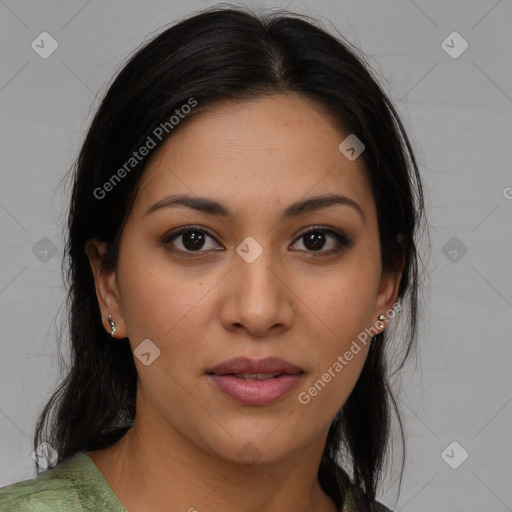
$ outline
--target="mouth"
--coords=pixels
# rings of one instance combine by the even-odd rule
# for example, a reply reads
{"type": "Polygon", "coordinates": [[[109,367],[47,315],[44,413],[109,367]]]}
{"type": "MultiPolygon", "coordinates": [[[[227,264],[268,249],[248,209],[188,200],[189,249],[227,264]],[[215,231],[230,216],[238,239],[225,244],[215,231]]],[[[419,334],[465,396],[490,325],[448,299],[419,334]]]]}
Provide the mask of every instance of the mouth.
{"type": "Polygon", "coordinates": [[[237,374],[227,374],[229,375],[233,375],[238,378],[251,381],[258,380],[266,380],[279,377],[287,374],[283,373],[272,374],[260,373],[255,374],[247,373],[239,373],[237,374]]]}
{"type": "Polygon", "coordinates": [[[270,357],[258,361],[245,358],[238,358],[223,362],[206,372],[210,382],[214,385],[215,389],[232,400],[243,405],[266,405],[276,402],[288,395],[292,389],[296,387],[302,379],[305,372],[294,364],[279,358],[270,357]]]}

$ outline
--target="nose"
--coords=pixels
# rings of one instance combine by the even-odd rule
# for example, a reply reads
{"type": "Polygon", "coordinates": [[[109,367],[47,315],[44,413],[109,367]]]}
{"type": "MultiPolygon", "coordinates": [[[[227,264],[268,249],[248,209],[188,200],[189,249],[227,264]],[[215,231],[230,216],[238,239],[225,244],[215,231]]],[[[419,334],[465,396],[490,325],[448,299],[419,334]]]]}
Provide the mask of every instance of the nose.
{"type": "Polygon", "coordinates": [[[264,250],[252,263],[235,253],[233,259],[233,266],[221,290],[219,312],[219,319],[225,329],[230,330],[240,330],[244,329],[253,337],[263,337],[276,334],[291,327],[294,317],[294,310],[293,305],[296,298],[289,283],[285,282],[289,279],[287,272],[269,250],[264,250]]]}

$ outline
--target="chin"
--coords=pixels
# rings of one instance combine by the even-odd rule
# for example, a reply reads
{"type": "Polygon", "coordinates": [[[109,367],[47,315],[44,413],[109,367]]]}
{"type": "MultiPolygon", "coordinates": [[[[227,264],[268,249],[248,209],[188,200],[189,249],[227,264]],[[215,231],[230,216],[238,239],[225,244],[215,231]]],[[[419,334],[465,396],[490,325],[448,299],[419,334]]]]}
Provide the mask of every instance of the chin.
{"type": "MultiPolygon", "coordinates": [[[[221,439],[210,440],[209,445],[209,450],[218,456],[231,462],[249,466],[261,464],[271,464],[281,462],[291,455],[299,446],[307,443],[303,440],[297,439],[296,433],[284,430],[271,432],[276,428],[275,423],[272,428],[250,432],[249,428],[237,430],[241,432],[245,435],[235,435],[231,436],[224,431],[221,439]]],[[[227,427],[227,432],[231,432],[227,427]]]]}

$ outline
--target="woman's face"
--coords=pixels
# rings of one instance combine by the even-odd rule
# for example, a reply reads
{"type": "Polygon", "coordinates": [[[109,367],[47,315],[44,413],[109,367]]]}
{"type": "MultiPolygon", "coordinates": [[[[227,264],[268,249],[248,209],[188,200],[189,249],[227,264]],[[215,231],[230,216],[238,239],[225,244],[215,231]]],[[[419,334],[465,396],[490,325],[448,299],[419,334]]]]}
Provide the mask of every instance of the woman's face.
{"type": "Polygon", "coordinates": [[[171,137],[148,165],[121,240],[117,272],[94,273],[103,320],[110,314],[117,323],[116,338],[129,337],[139,377],[136,423],[143,420],[164,440],[169,432],[214,455],[236,462],[256,458],[263,462],[276,461],[305,446],[323,446],[331,422],[348,397],[361,372],[370,343],[357,336],[376,323],[378,315],[391,309],[395,301],[400,276],[382,274],[376,209],[361,157],[350,162],[337,147],[348,136],[304,99],[292,93],[243,103],[224,103],[196,117],[171,137]],[[257,373],[282,373],[282,366],[258,368],[257,363],[268,357],[280,358],[294,366],[285,375],[267,380],[249,380],[257,373]],[[241,357],[253,360],[257,366],[217,368],[222,362],[241,357]],[[306,202],[314,197],[335,195],[347,198],[319,207],[306,202]],[[171,203],[171,196],[187,196],[197,207],[171,203]]]}

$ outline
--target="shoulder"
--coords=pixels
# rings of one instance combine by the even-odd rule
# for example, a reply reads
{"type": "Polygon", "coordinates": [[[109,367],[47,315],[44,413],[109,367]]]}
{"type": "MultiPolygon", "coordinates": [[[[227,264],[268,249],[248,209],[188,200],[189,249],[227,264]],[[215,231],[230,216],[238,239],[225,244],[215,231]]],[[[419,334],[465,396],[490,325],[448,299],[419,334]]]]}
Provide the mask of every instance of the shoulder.
{"type": "Polygon", "coordinates": [[[0,488],[0,512],[56,512],[90,510],[94,510],[93,506],[95,502],[94,492],[91,493],[91,485],[93,481],[89,478],[91,469],[88,465],[88,457],[81,452],[62,462],[55,467],[41,473],[34,479],[19,482],[0,488]]]}

